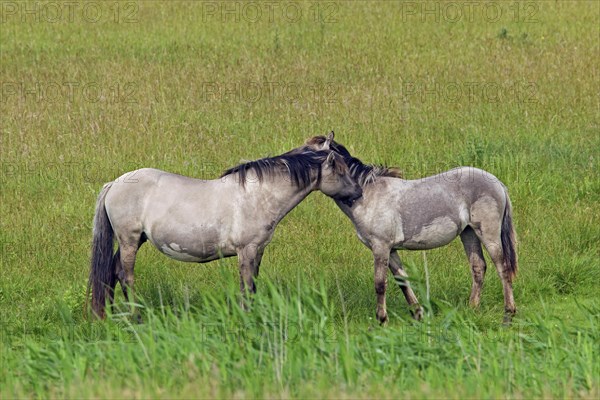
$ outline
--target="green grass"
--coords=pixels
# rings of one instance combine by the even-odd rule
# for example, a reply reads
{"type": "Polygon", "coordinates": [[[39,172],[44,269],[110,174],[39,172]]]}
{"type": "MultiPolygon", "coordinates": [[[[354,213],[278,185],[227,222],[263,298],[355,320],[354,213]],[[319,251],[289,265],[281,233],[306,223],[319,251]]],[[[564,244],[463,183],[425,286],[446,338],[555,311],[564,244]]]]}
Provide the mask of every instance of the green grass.
{"type": "Polygon", "coordinates": [[[482,13],[483,6],[451,23],[446,14],[426,15],[418,2],[297,2],[303,16],[290,23],[277,6],[271,20],[262,2],[263,17],[251,23],[241,10],[224,23],[218,3],[147,2],[102,4],[98,23],[85,18],[78,2],[71,21],[65,10],[56,24],[43,21],[4,1],[0,18],[0,239],[1,397],[230,397],[463,398],[600,397],[600,286],[599,80],[598,69],[600,6],[597,2],[544,1],[497,4],[502,13],[497,20],[482,13]],[[426,252],[432,299],[426,300],[423,252],[401,253],[428,314],[423,324],[413,323],[399,288],[388,285],[389,325],[382,328],[376,323],[371,253],[357,241],[351,224],[329,199],[319,193],[311,195],[282,221],[263,259],[257,297],[250,314],[238,310],[236,259],[200,265],[173,262],[148,245],[141,248],[136,266],[136,283],[143,305],[144,324],[132,324],[126,313],[116,313],[103,323],[83,318],[94,203],[101,185],[132,169],[146,166],[209,179],[237,162],[281,153],[301,144],[307,137],[335,129],[337,139],[364,161],[399,166],[408,178],[417,178],[459,165],[472,165],[495,173],[509,188],[519,240],[520,270],[514,288],[519,311],[512,327],[500,327],[503,309],[501,285],[492,266],[488,271],[480,310],[469,310],[470,273],[460,242],[426,252]]]}
{"type": "Polygon", "coordinates": [[[310,289],[298,279],[297,285],[265,283],[251,313],[244,313],[235,305],[236,289],[233,284],[218,296],[202,295],[174,304],[158,304],[144,311],[145,324],[133,325],[126,314],[115,314],[103,323],[85,324],[73,319],[72,311],[62,302],[57,311],[61,325],[56,331],[48,330],[43,340],[9,340],[5,345],[14,349],[5,360],[9,372],[4,383],[17,395],[108,397],[132,396],[141,397],[247,397],[280,396],[300,397],[319,396],[376,397],[417,396],[470,397],[597,396],[597,365],[592,358],[598,344],[598,309],[575,303],[569,314],[575,317],[570,322],[542,307],[545,315],[516,323],[511,329],[500,329],[474,315],[459,311],[444,303],[436,304],[436,317],[419,324],[399,317],[384,329],[351,314],[341,289],[336,297],[323,282],[310,289]],[[552,383],[545,379],[549,371],[563,371],[552,383]]]}

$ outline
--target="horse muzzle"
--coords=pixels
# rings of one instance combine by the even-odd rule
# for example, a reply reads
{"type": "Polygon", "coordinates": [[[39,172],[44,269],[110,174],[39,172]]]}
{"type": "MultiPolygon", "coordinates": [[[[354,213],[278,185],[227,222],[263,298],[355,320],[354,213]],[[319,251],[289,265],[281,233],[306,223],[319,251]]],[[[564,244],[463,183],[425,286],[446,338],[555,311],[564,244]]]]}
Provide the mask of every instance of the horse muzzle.
{"type": "Polygon", "coordinates": [[[362,197],[362,190],[360,190],[357,194],[349,196],[341,197],[336,199],[344,204],[349,207],[352,207],[354,203],[362,197]]]}

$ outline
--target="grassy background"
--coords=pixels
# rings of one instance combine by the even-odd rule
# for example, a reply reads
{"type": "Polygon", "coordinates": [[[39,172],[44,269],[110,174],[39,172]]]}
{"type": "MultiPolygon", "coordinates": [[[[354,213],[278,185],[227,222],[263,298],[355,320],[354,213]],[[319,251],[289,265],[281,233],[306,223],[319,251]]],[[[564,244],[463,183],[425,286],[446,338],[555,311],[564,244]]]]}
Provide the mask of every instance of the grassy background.
{"type": "Polygon", "coordinates": [[[600,236],[599,129],[599,3],[591,1],[547,1],[516,3],[408,2],[236,3],[144,2],[28,2],[1,2],[0,201],[0,309],[2,341],[1,397],[302,397],[599,397],[600,236]],[[390,285],[388,297],[389,326],[380,329],[375,322],[371,253],[358,242],[350,223],[327,197],[313,193],[283,220],[263,259],[255,311],[243,315],[236,307],[237,268],[235,258],[201,265],[172,262],[147,245],[138,253],[136,284],[146,306],[144,325],[132,325],[124,314],[116,314],[102,324],[82,319],[95,198],[102,184],[131,169],[148,166],[206,179],[243,160],[279,154],[301,144],[307,137],[330,131],[363,161],[400,166],[408,178],[417,178],[459,165],[472,165],[492,172],[510,188],[519,240],[520,272],[514,288],[519,314],[510,329],[499,327],[503,309],[500,281],[490,267],[479,311],[469,310],[470,273],[459,241],[433,251],[401,254],[429,313],[425,323],[413,324],[400,291],[390,285]],[[430,269],[431,300],[425,298],[424,261],[430,269]]]}

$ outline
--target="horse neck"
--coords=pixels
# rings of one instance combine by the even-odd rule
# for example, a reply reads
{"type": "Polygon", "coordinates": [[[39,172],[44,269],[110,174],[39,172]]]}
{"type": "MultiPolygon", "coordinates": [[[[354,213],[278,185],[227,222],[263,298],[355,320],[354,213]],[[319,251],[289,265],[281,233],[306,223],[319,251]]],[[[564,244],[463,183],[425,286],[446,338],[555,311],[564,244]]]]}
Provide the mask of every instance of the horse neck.
{"type": "Polygon", "coordinates": [[[277,223],[312,192],[316,187],[316,180],[312,180],[310,185],[304,187],[300,187],[290,182],[289,177],[281,176],[270,181],[268,177],[260,186],[261,195],[259,195],[267,206],[266,208],[269,214],[273,217],[277,223]]]}
{"type": "Polygon", "coordinates": [[[334,200],[336,204],[342,211],[345,214],[353,221],[354,221],[354,211],[357,210],[353,207],[350,207],[338,200],[334,200]]]}

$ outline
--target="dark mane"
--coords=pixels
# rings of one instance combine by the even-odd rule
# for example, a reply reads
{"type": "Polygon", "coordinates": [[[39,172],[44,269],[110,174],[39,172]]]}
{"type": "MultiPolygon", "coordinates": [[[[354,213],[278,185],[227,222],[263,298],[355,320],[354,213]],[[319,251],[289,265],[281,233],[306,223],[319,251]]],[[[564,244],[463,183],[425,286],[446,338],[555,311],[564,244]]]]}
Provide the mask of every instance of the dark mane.
{"type": "MultiPolygon", "coordinates": [[[[402,172],[398,168],[385,166],[381,165],[365,164],[357,158],[351,155],[347,149],[342,144],[332,141],[331,145],[331,149],[342,156],[349,169],[351,175],[356,182],[361,186],[367,185],[376,181],[377,177],[383,176],[388,177],[403,178],[402,172]]],[[[306,145],[323,145],[327,139],[325,136],[316,136],[306,141],[306,145]]]]}
{"type": "Polygon", "coordinates": [[[285,174],[289,176],[291,182],[299,187],[304,188],[310,185],[311,181],[311,171],[317,170],[317,185],[321,180],[321,165],[326,159],[330,152],[324,151],[315,151],[304,148],[291,151],[278,156],[265,158],[241,164],[227,170],[222,173],[221,178],[231,175],[237,174],[240,185],[245,186],[248,172],[254,171],[259,182],[263,182],[266,177],[273,177],[285,174]]]}

